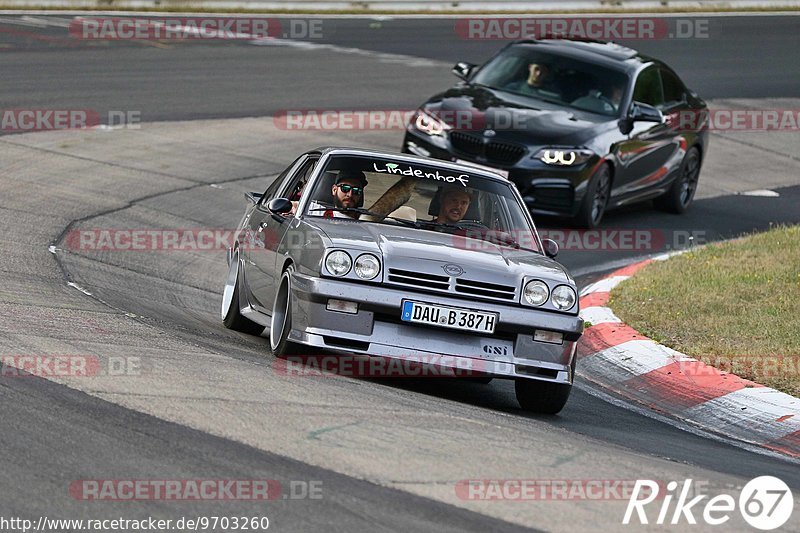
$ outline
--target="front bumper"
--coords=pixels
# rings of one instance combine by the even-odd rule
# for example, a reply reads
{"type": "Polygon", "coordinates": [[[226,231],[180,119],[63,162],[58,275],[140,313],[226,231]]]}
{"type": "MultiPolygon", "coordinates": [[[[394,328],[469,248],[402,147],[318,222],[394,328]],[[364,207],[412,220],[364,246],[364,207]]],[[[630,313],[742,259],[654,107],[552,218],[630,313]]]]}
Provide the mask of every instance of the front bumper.
{"type": "Polygon", "coordinates": [[[568,384],[573,380],[573,364],[577,342],[583,331],[583,320],[577,316],[507,305],[413,292],[403,289],[304,275],[294,272],[292,287],[292,328],[288,339],[298,343],[327,349],[407,360],[436,360],[438,365],[463,370],[468,367],[477,373],[496,377],[536,379],[568,384]],[[400,320],[402,303],[406,299],[498,313],[498,320],[494,335],[488,336],[457,330],[406,323],[400,320]],[[350,314],[326,309],[329,298],[358,303],[358,314],[350,314]],[[536,329],[559,332],[565,336],[561,344],[537,341],[532,337],[536,329]]]}

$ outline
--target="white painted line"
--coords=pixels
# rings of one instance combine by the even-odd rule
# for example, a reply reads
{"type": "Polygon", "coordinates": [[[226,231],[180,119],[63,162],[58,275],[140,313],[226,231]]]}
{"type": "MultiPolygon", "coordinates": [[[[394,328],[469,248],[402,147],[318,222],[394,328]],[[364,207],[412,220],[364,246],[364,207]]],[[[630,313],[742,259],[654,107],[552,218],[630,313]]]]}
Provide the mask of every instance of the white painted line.
{"type": "Polygon", "coordinates": [[[351,47],[346,47],[329,44],[289,39],[281,39],[270,37],[259,37],[248,41],[249,44],[260,46],[281,46],[309,50],[322,50],[331,51],[344,54],[369,57],[385,63],[392,63],[401,64],[407,67],[432,67],[439,68],[450,65],[446,62],[433,60],[420,57],[399,54],[385,53],[351,47]]]}
{"type": "Polygon", "coordinates": [[[595,292],[609,292],[623,281],[627,280],[631,276],[613,276],[598,281],[586,287],[581,293],[581,297],[595,292]]]}
{"type": "Polygon", "coordinates": [[[743,196],[764,197],[779,197],[780,195],[778,192],[766,189],[760,189],[756,190],[749,191],[738,193],[743,196]]]}
{"type": "Polygon", "coordinates": [[[646,407],[616,397],[598,388],[605,385],[596,381],[590,376],[586,376],[581,370],[582,364],[578,365],[578,374],[581,379],[575,381],[575,387],[599,399],[617,407],[622,408],[694,435],[724,443],[755,453],[795,464],[800,464],[800,459],[790,457],[784,454],[756,445],[731,438],[723,435],[710,432],[711,427],[698,427],[687,423],[682,419],[671,418],[646,407]]]}
{"type": "Polygon", "coordinates": [[[74,288],[88,296],[93,296],[89,291],[76,284],[72,282],[68,282],[67,285],[70,287],[74,288]]]}
{"type": "Polygon", "coordinates": [[[617,382],[622,382],[634,377],[642,375],[679,361],[693,361],[695,360],[667,347],[662,346],[651,340],[632,340],[598,352],[591,356],[582,360],[582,366],[596,366],[603,376],[617,382]]]}
{"type": "Polygon", "coordinates": [[[701,424],[724,432],[746,441],[753,442],[760,437],[765,441],[780,438],[800,430],[800,399],[767,387],[751,387],[735,391],[688,409],[684,414],[688,418],[701,424]],[[794,415],[779,422],[778,420],[788,415],[794,415]]]}
{"type": "Polygon", "coordinates": [[[622,321],[614,315],[612,310],[607,307],[594,306],[581,309],[580,315],[584,320],[589,322],[594,325],[604,323],[621,323],[622,321]]]}

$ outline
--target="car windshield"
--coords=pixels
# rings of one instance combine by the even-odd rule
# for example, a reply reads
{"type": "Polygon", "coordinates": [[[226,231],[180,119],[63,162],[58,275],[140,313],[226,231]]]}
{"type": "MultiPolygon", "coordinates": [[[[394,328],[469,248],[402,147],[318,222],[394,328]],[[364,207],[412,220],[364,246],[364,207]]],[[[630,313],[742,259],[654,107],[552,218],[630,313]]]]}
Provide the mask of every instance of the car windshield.
{"type": "Polygon", "coordinates": [[[578,109],[611,116],[617,115],[628,86],[628,78],[625,73],[598,65],[544,51],[528,46],[513,46],[502,52],[486,64],[471,81],[476,84],[578,109]]]}
{"type": "Polygon", "coordinates": [[[468,168],[459,171],[430,164],[394,160],[388,157],[373,157],[336,155],[329,158],[309,193],[310,198],[305,207],[305,216],[347,219],[361,223],[372,222],[410,227],[420,231],[433,231],[450,233],[502,245],[539,251],[538,240],[525,211],[509,182],[487,178],[468,168]]]}

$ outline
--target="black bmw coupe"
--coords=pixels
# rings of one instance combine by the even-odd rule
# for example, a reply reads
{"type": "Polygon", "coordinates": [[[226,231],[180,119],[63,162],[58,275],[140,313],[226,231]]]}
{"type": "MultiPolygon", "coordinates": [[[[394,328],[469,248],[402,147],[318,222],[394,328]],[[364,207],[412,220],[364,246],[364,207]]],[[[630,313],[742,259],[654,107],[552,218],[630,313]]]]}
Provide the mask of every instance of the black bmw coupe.
{"type": "Polygon", "coordinates": [[[407,126],[402,149],[405,153],[474,164],[494,169],[515,183],[532,213],[572,218],[579,226],[593,228],[600,224],[605,212],[611,208],[652,199],[658,209],[680,214],[690,206],[697,186],[701,165],[708,148],[707,105],[664,63],[614,43],[560,39],[520,40],[507,45],[482,66],[459,62],[452,70],[462,81],[445,92],[433,96],[418,109],[407,126]]]}

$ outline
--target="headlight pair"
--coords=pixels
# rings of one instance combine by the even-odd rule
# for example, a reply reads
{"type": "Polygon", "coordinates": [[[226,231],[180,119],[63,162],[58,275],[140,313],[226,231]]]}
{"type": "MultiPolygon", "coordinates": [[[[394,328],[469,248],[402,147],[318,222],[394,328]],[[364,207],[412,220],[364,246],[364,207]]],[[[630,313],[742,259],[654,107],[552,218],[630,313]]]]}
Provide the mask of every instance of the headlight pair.
{"type": "Polygon", "coordinates": [[[523,288],[523,300],[529,304],[537,307],[543,305],[549,298],[558,310],[566,311],[572,308],[575,304],[577,300],[577,295],[574,289],[567,285],[559,285],[553,289],[552,295],[547,284],[540,280],[530,280],[523,288]]]}
{"type": "Polygon", "coordinates": [[[582,164],[589,160],[594,154],[591,150],[572,148],[547,148],[537,152],[533,157],[549,165],[560,166],[574,166],[582,164]]]}
{"type": "Polygon", "coordinates": [[[354,264],[352,258],[347,252],[340,250],[336,250],[327,255],[325,261],[325,266],[329,273],[335,276],[340,277],[344,276],[349,273],[352,267],[357,277],[366,280],[371,280],[378,276],[380,272],[380,262],[378,258],[372,254],[366,253],[359,255],[356,259],[354,264]]]}
{"type": "Polygon", "coordinates": [[[412,120],[413,125],[416,129],[431,136],[444,136],[444,132],[450,129],[450,126],[443,121],[428,113],[419,109],[412,120]]]}

